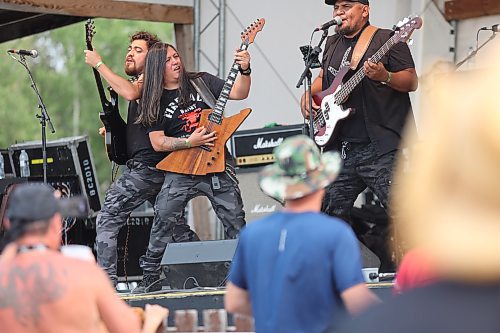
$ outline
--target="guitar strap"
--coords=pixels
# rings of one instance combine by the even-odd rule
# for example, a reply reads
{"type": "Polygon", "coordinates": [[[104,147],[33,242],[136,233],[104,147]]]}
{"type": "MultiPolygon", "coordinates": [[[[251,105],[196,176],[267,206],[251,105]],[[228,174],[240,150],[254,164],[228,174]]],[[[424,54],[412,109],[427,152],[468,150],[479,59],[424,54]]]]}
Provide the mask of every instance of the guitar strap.
{"type": "Polygon", "coordinates": [[[190,80],[191,83],[194,87],[205,103],[212,109],[214,109],[217,100],[216,99],[206,84],[201,77],[197,77],[195,78],[190,80]]]}
{"type": "Polygon", "coordinates": [[[375,33],[378,29],[377,27],[370,25],[364,29],[359,38],[355,46],[351,59],[350,69],[355,70],[366,52],[368,47],[372,40],[375,33]]]}

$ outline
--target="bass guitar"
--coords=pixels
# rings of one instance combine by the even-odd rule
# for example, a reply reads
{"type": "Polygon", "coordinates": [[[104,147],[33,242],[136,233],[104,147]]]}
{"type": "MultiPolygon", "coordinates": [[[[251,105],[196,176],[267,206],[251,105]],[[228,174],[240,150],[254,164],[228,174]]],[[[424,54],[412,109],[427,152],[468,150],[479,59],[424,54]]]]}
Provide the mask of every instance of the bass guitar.
{"type": "MultiPolygon", "coordinates": [[[[110,87],[108,87],[110,98],[110,100],[107,99],[99,72],[93,68],[93,71],[102,107],[102,112],[98,113],[105,129],[105,147],[109,160],[119,165],[125,164],[128,159],[127,152],[126,129],[126,124],[119,113],[118,104],[118,94],[110,87]]],[[[92,41],[95,31],[94,23],[90,18],[86,23],[86,41],[87,49],[93,51],[92,41]]]]}
{"type": "MultiPolygon", "coordinates": [[[[215,105],[214,109],[206,109],[202,111],[199,122],[199,126],[204,126],[210,132],[217,131],[217,137],[213,147],[201,146],[174,151],[156,165],[157,168],[166,171],[177,173],[193,175],[204,175],[211,173],[223,172],[225,169],[225,149],[226,143],[229,139],[251,112],[250,108],[245,109],[230,117],[223,117],[223,113],[231,90],[239,71],[238,63],[234,62],[215,105]]],[[[242,43],[239,50],[246,50],[253,41],[257,33],[262,30],[266,20],[262,18],[256,21],[247,28],[241,35],[242,43]]]]}
{"type": "MultiPolygon", "coordinates": [[[[316,111],[313,125],[315,142],[320,146],[324,146],[335,137],[336,127],[339,121],[349,116],[354,110],[351,108],[345,108],[341,105],[346,101],[350,94],[366,75],[363,66],[346,82],[342,83],[344,77],[350,69],[349,65],[341,68],[330,86],[325,90],[313,96],[313,100],[317,105],[321,105],[320,109],[316,111]]],[[[397,42],[407,42],[415,29],[419,29],[422,25],[422,19],[417,16],[415,17],[406,18],[398,24],[394,31],[392,36],[375,54],[370,57],[370,61],[377,63],[397,42]]]]}

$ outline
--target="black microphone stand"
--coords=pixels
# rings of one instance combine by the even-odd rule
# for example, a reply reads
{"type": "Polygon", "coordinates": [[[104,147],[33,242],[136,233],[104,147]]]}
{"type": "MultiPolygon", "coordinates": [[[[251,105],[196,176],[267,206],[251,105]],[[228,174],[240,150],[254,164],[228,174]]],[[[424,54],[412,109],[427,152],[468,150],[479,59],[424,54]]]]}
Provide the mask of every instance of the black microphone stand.
{"type": "Polygon", "coordinates": [[[298,81],[296,88],[299,88],[303,84],[303,80],[307,78],[306,83],[306,91],[308,92],[310,109],[309,116],[309,132],[310,138],[314,140],[314,116],[312,108],[312,102],[313,100],[311,91],[312,85],[312,78],[311,67],[314,62],[322,51],[321,46],[326,38],[328,37],[328,29],[325,29],[317,46],[312,49],[306,61],[305,68],[298,81]]]}
{"type": "Polygon", "coordinates": [[[469,54],[461,61],[455,65],[455,71],[459,69],[462,65],[475,56],[481,48],[482,48],[492,40],[496,37],[496,33],[494,31],[493,34],[482,44],[474,50],[469,54]]]}
{"type": "Polygon", "coordinates": [[[13,57],[15,59],[26,69],[31,82],[31,86],[37,96],[38,100],[38,107],[42,114],[36,114],[36,118],[39,119],[41,126],[42,148],[43,166],[43,179],[44,183],[47,183],[47,165],[46,142],[46,124],[48,123],[51,133],[55,133],[55,130],[49,116],[38,89],[28,66],[24,55],[20,55],[20,60],[13,57]]]}

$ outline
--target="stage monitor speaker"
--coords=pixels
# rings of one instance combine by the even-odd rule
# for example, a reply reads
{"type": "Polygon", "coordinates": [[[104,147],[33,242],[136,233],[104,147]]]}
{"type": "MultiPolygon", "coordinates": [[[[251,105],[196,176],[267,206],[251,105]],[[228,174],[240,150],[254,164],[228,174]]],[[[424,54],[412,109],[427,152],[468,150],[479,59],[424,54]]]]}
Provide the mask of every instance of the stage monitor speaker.
{"type": "Polygon", "coordinates": [[[173,289],[190,289],[196,287],[221,287],[225,285],[229,267],[235,252],[237,244],[237,239],[225,240],[203,241],[179,243],[169,243],[164,253],[161,264],[166,277],[165,279],[166,285],[173,289]]]}
{"type": "Polygon", "coordinates": [[[239,187],[241,192],[245,211],[245,216],[247,223],[271,214],[278,211],[282,210],[282,206],[280,202],[268,196],[262,192],[258,184],[258,175],[263,166],[259,167],[254,167],[238,168],[236,172],[239,183],[239,187]]]}

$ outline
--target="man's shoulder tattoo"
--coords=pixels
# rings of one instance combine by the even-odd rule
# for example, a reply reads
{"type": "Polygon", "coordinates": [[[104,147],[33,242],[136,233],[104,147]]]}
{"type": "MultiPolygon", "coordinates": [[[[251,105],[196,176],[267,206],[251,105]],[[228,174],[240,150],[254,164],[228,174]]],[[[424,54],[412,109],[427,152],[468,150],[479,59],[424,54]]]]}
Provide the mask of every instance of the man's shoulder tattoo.
{"type": "Polygon", "coordinates": [[[41,309],[43,305],[52,303],[63,297],[66,291],[65,284],[61,283],[65,278],[65,269],[58,267],[57,270],[54,263],[34,263],[27,266],[14,266],[8,271],[0,271],[0,309],[11,309],[17,321],[24,326],[35,326],[43,319],[41,309]]]}

